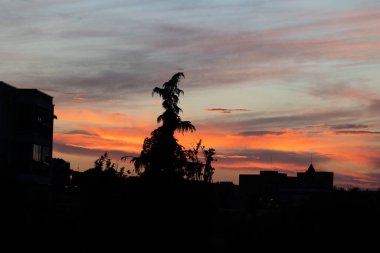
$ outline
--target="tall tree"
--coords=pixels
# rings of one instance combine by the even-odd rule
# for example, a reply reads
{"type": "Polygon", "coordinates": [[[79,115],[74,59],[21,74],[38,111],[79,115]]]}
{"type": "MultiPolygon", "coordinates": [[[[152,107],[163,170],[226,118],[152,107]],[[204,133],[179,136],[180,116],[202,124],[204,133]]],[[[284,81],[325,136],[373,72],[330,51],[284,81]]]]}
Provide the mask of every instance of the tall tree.
{"type": "Polygon", "coordinates": [[[133,157],[131,160],[134,164],[136,172],[141,175],[164,175],[178,177],[184,177],[185,173],[186,155],[183,151],[183,147],[178,142],[174,135],[176,131],[183,133],[188,132],[192,132],[196,130],[195,126],[189,121],[183,121],[179,115],[182,110],[178,105],[180,95],[185,93],[177,87],[181,78],[184,78],[184,74],[181,72],[174,74],[171,79],[163,84],[162,87],[156,87],[153,89],[152,96],[158,94],[163,100],[162,105],[164,111],[157,119],[157,123],[162,123],[162,125],[153,131],[150,137],[147,137],[144,141],[143,147],[139,157],[133,157]]]}

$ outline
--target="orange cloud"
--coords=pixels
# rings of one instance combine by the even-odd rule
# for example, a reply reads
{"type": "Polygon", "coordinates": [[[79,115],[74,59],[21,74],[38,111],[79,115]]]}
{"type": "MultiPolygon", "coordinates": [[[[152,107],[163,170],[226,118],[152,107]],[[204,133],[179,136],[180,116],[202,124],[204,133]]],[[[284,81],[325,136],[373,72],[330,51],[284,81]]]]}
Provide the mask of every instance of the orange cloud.
{"type": "Polygon", "coordinates": [[[55,113],[57,116],[59,121],[81,123],[91,124],[94,125],[94,124],[118,126],[121,125],[126,127],[130,125],[132,121],[126,114],[118,113],[110,113],[98,111],[92,109],[82,108],[70,108],[66,109],[57,109],[55,113]]]}
{"type": "Polygon", "coordinates": [[[116,150],[137,153],[141,147],[143,139],[142,137],[139,142],[138,136],[134,139],[128,138],[124,139],[122,138],[116,139],[118,138],[109,138],[106,136],[99,135],[101,136],[77,135],[78,134],[73,135],[69,135],[62,133],[55,133],[54,136],[55,141],[57,142],[79,147],[91,149],[98,149],[106,151],[109,150],[116,150]]]}

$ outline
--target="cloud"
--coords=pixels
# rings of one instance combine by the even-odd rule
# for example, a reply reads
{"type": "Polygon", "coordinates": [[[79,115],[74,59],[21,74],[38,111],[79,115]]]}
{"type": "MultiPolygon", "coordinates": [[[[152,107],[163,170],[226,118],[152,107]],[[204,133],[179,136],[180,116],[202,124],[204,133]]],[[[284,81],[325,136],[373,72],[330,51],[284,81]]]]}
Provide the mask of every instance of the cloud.
{"type": "Polygon", "coordinates": [[[380,99],[378,99],[379,93],[378,95],[378,90],[365,85],[366,84],[360,84],[360,86],[346,83],[330,83],[323,85],[319,83],[310,88],[310,94],[314,96],[323,97],[328,97],[337,99],[341,98],[348,99],[351,101],[359,102],[366,105],[366,110],[370,112],[377,112],[380,108],[380,99]]]}
{"type": "Polygon", "coordinates": [[[380,135],[380,131],[351,131],[347,130],[349,131],[335,131],[336,134],[340,134],[355,135],[380,135]]]}
{"type": "MultiPolygon", "coordinates": [[[[312,125],[320,125],[326,122],[330,122],[332,123],[342,121],[353,121],[357,119],[357,115],[361,113],[358,109],[357,113],[352,109],[350,110],[332,110],[328,111],[326,110],[318,112],[294,113],[295,114],[284,113],[284,115],[264,116],[259,116],[255,114],[251,114],[237,115],[235,117],[231,118],[229,122],[223,122],[225,127],[241,129],[248,129],[253,127],[262,129],[269,128],[295,128],[306,127],[312,125]]],[[[220,124],[219,119],[213,119],[213,124],[220,124]]]]}
{"type": "Polygon", "coordinates": [[[378,172],[370,172],[372,173],[368,173],[367,176],[368,176],[370,181],[371,181],[371,184],[370,185],[374,187],[372,188],[380,189],[380,173],[378,172]]]}
{"type": "MultiPolygon", "coordinates": [[[[304,13],[305,8],[300,8],[297,14],[287,8],[280,16],[280,20],[291,20],[302,11],[307,22],[289,22],[281,23],[256,26],[257,21],[248,10],[257,11],[256,4],[237,3],[231,4],[211,4],[193,5],[188,9],[160,4],[143,4],[139,2],[113,5],[88,1],[80,4],[73,1],[70,3],[45,5],[37,4],[7,4],[5,13],[12,19],[11,24],[20,19],[11,13],[22,13],[21,25],[14,27],[6,24],[0,28],[9,29],[13,35],[8,44],[16,59],[9,64],[18,66],[17,70],[9,71],[9,79],[16,78],[21,83],[27,85],[34,83],[53,88],[64,87],[82,95],[78,97],[91,101],[110,100],[137,93],[144,93],[153,88],[158,80],[165,81],[175,69],[183,69],[189,77],[192,87],[198,87],[228,85],[245,82],[259,85],[262,80],[276,80],[311,75],[306,63],[346,60],[356,61],[365,58],[376,58],[379,44],[377,39],[358,39],[362,34],[352,37],[351,32],[360,32],[364,29],[377,25],[379,10],[375,8],[363,9],[353,13],[345,9],[323,13],[316,10],[304,13]],[[32,43],[17,45],[24,38],[27,30],[32,43]],[[215,9],[229,14],[227,19],[215,16],[215,9]],[[334,31],[335,36],[326,37],[321,31],[334,31]],[[181,22],[174,22],[175,18],[164,19],[181,15],[181,22]],[[151,19],[136,14],[143,10],[151,19]],[[42,45],[43,50],[36,50],[32,45],[42,45]],[[241,26],[241,20],[247,21],[246,26],[241,26]],[[37,31],[43,36],[35,36],[37,31]],[[99,23],[99,17],[105,17],[99,23]]],[[[271,17],[270,8],[266,8],[266,4],[258,4],[264,12],[271,17]]]]}
{"type": "Polygon", "coordinates": [[[139,134],[139,129],[126,130],[120,129],[107,128],[97,127],[90,127],[82,126],[84,131],[91,133],[95,133],[98,135],[76,134],[77,135],[62,133],[58,132],[54,133],[54,142],[67,145],[76,147],[80,147],[88,149],[107,150],[118,150],[121,152],[138,152],[141,148],[144,138],[144,136],[139,134]]]}
{"type": "MultiPolygon", "coordinates": [[[[377,171],[378,169],[380,172],[380,156],[376,156],[378,157],[373,157],[371,158],[371,162],[373,163],[377,171]]],[[[380,173],[379,174],[380,176],[380,173]]],[[[379,178],[380,180],[380,177],[379,178]]]]}
{"type": "Polygon", "coordinates": [[[356,176],[348,175],[341,173],[334,173],[334,185],[339,186],[343,186],[345,187],[350,186],[350,187],[354,186],[362,188],[367,188],[378,189],[380,184],[380,173],[371,173],[365,174],[361,176],[356,176]]]}
{"type": "Polygon", "coordinates": [[[53,96],[56,102],[59,101],[59,102],[64,101],[68,101],[66,100],[73,101],[82,101],[87,100],[88,94],[84,93],[76,92],[65,92],[65,91],[54,88],[38,88],[37,86],[37,90],[38,89],[49,94],[49,95],[53,96]]]}
{"type": "Polygon", "coordinates": [[[215,156],[216,158],[231,159],[246,159],[249,157],[242,155],[230,155],[220,154],[216,154],[215,156]]]}
{"type": "MultiPolygon", "coordinates": [[[[344,62],[361,62],[375,59],[380,44],[376,39],[370,40],[366,35],[361,22],[367,18],[366,28],[374,26],[378,23],[376,16],[380,10],[367,9],[360,12],[359,19],[355,12],[348,15],[344,12],[330,12],[328,16],[317,12],[310,15],[304,15],[315,17],[307,22],[271,28],[265,27],[261,29],[234,29],[221,32],[217,30],[210,30],[205,26],[197,29],[181,24],[171,25],[169,30],[166,24],[158,24],[160,29],[165,35],[152,42],[152,47],[172,53],[177,51],[187,55],[196,55],[195,59],[206,64],[203,66],[195,64],[186,70],[199,74],[203,81],[194,79],[195,83],[201,82],[205,85],[212,84],[230,84],[248,81],[255,84],[257,79],[275,79],[299,76],[303,74],[311,75],[306,66],[298,66],[304,62],[322,63],[327,61],[344,62]],[[353,31],[362,33],[355,36],[350,35],[353,31]],[[364,39],[356,39],[360,36],[364,39]]],[[[189,59],[180,59],[188,65],[189,59]]]]}
{"type": "Polygon", "coordinates": [[[77,135],[77,134],[81,135],[94,136],[99,136],[98,134],[94,133],[84,130],[83,130],[77,129],[79,130],[73,130],[65,132],[65,134],[73,135],[77,135]]]}
{"type": "MultiPolygon", "coordinates": [[[[307,166],[310,161],[310,152],[306,152],[302,151],[298,152],[277,150],[265,149],[246,149],[244,150],[240,150],[222,151],[219,153],[221,162],[230,162],[237,161],[243,157],[245,161],[252,161],[257,163],[266,164],[272,164],[270,163],[279,164],[291,164],[301,166],[307,166]]],[[[331,159],[329,156],[321,153],[313,152],[313,159],[319,163],[330,161],[331,159]]]]}
{"type": "Polygon", "coordinates": [[[373,99],[371,102],[370,109],[371,109],[376,112],[380,111],[380,99],[373,99]]]}
{"type": "MultiPolygon", "coordinates": [[[[79,100],[85,100],[95,102],[122,99],[127,94],[129,94],[129,99],[133,99],[133,94],[144,92],[148,93],[148,91],[154,88],[154,84],[147,76],[143,77],[138,74],[132,74],[128,72],[114,70],[112,71],[97,71],[94,73],[80,76],[76,75],[70,76],[67,75],[62,77],[58,76],[50,78],[46,80],[39,80],[37,76],[35,80],[44,83],[53,83],[56,85],[44,90],[58,90],[56,87],[64,86],[68,90],[69,88],[72,92],[59,91],[58,96],[59,101],[64,101],[76,99],[79,100]]],[[[90,73],[95,71],[89,71],[90,73]]]]}
{"type": "Polygon", "coordinates": [[[91,125],[91,124],[115,126],[127,126],[131,124],[131,120],[127,114],[119,113],[113,113],[105,112],[100,110],[84,108],[79,108],[81,109],[75,108],[63,107],[56,110],[56,114],[61,122],[73,122],[91,125]]]}
{"type": "Polygon", "coordinates": [[[315,96],[324,97],[346,98],[359,100],[367,102],[373,100],[374,94],[365,87],[357,87],[348,83],[339,82],[335,83],[329,83],[322,85],[318,83],[310,88],[310,94],[315,96]]]}
{"type": "Polygon", "coordinates": [[[356,124],[348,123],[346,124],[339,124],[330,126],[331,129],[339,130],[342,129],[358,129],[367,128],[370,126],[362,124],[356,124]]]}
{"type": "Polygon", "coordinates": [[[352,122],[365,119],[365,123],[372,123],[371,126],[378,126],[379,116],[378,112],[380,109],[380,101],[378,98],[378,91],[380,91],[370,87],[365,84],[361,84],[360,86],[347,83],[329,83],[325,85],[320,84],[310,87],[310,94],[324,99],[328,98],[332,101],[337,102],[347,108],[352,107],[352,114],[357,114],[356,118],[349,120],[342,118],[335,120],[337,123],[330,126],[333,130],[346,129],[356,129],[369,128],[369,124],[353,123],[340,123],[343,122],[352,122]]]}
{"type": "Polygon", "coordinates": [[[223,114],[229,114],[233,112],[245,112],[250,110],[240,108],[236,109],[219,108],[209,108],[207,109],[206,110],[206,111],[217,112],[223,114]]]}
{"type": "Polygon", "coordinates": [[[273,135],[281,135],[285,133],[284,131],[244,131],[246,132],[242,132],[238,133],[238,135],[245,136],[256,136],[273,135]]]}
{"type": "Polygon", "coordinates": [[[54,149],[59,152],[61,153],[77,155],[90,156],[94,156],[96,157],[101,155],[105,153],[105,152],[109,152],[111,154],[116,157],[130,156],[134,156],[138,155],[136,153],[124,152],[117,150],[109,150],[93,149],[82,147],[75,146],[67,144],[56,142],[54,144],[54,149]]]}

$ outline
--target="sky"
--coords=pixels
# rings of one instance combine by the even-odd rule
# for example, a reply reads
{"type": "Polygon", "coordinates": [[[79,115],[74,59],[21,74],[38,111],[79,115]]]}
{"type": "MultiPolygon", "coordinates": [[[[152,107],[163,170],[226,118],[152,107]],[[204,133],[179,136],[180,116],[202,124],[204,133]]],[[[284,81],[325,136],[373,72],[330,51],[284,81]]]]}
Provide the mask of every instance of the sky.
{"type": "Polygon", "coordinates": [[[54,97],[55,111],[54,155],[70,162],[73,169],[82,171],[92,167],[94,160],[106,151],[122,166],[132,166],[119,160],[121,156],[139,154],[144,139],[157,127],[156,119],[162,112],[160,97],[150,95],[153,88],[161,85],[177,72],[184,72],[186,77],[179,85],[186,92],[180,101],[182,119],[191,121],[197,128],[196,133],[176,135],[180,143],[189,149],[202,139],[204,146],[216,148],[218,161],[213,164],[216,169],[213,181],[232,181],[238,184],[238,174],[256,174],[261,170],[279,170],[292,176],[307,169],[311,159],[317,171],[334,171],[336,185],[369,188],[380,188],[380,0],[272,0],[232,1],[76,0],[0,0],[0,53],[1,59],[0,80],[20,88],[37,88],[54,97]]]}

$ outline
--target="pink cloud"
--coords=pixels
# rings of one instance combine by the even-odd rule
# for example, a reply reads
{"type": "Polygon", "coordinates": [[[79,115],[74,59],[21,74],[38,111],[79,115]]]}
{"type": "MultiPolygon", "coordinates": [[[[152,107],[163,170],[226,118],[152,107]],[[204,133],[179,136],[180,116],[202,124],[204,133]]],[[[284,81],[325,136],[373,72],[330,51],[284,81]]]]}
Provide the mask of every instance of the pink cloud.
{"type": "Polygon", "coordinates": [[[216,112],[223,114],[229,114],[235,112],[245,112],[250,110],[240,108],[236,109],[224,108],[207,108],[209,109],[205,109],[207,110],[205,111],[216,112]]]}

